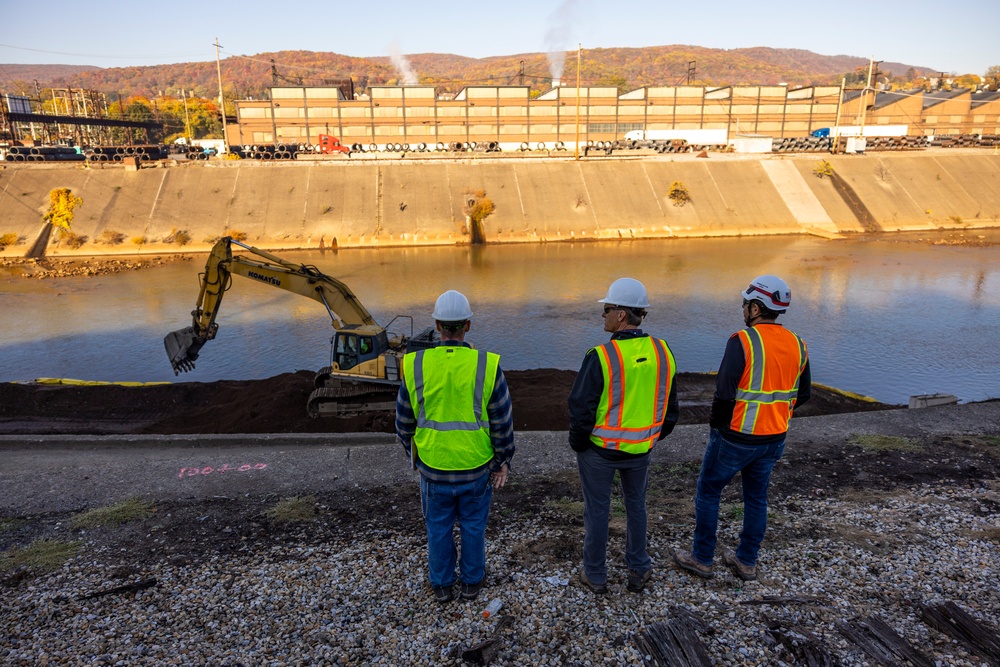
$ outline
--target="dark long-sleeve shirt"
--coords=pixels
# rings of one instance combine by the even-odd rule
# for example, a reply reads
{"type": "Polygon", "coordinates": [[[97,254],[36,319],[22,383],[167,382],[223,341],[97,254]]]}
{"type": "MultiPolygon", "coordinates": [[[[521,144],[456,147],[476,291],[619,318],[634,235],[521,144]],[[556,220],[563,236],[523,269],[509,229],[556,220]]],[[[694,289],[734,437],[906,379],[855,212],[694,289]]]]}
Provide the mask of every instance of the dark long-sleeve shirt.
{"type": "MultiPolygon", "coordinates": [[[[580,370],[577,375],[569,397],[569,442],[574,451],[581,452],[591,446],[606,458],[614,460],[626,459],[649,454],[638,455],[596,446],[590,439],[596,421],[598,406],[604,391],[604,378],[597,352],[591,349],[585,356],[580,370]]],[[[666,415],[657,440],[662,440],[672,431],[679,418],[679,404],[676,381],[671,384],[666,415]]],[[[649,336],[640,329],[628,329],[613,333],[612,340],[649,336]]]]}
{"type": "MultiPolygon", "coordinates": [[[[729,338],[718,373],[716,390],[713,401],[710,418],[710,427],[719,430],[726,440],[747,445],[765,445],[785,438],[785,433],[771,435],[749,435],[734,431],[730,427],[735,407],[738,385],[746,366],[746,359],[743,347],[738,336],[734,334],[729,338]]],[[[811,371],[808,358],[800,377],[795,407],[799,407],[808,401],[811,396],[811,371]]],[[[755,326],[782,326],[777,324],[759,324],[755,326]]]]}
{"type": "MultiPolygon", "coordinates": [[[[499,471],[504,464],[510,466],[510,462],[515,452],[512,406],[508,387],[502,370],[498,368],[495,384],[487,408],[487,414],[489,419],[491,443],[494,451],[494,458],[485,464],[474,469],[457,471],[444,471],[430,467],[417,457],[417,468],[424,477],[434,482],[453,483],[462,483],[472,481],[490,472],[499,471]]],[[[396,406],[396,433],[407,454],[411,455],[411,443],[416,430],[417,421],[404,378],[397,395],[396,406]]],[[[440,345],[459,345],[471,347],[468,343],[445,341],[440,345]]]]}

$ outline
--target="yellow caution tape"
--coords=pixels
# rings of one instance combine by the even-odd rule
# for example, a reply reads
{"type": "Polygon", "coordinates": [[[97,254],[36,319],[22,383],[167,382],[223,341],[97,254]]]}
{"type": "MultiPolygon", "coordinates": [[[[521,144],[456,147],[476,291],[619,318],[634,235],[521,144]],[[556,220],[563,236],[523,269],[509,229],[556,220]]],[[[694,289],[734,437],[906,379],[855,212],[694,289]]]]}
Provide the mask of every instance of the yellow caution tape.
{"type": "Polygon", "coordinates": [[[100,381],[82,380],[66,378],[36,378],[33,383],[42,384],[62,385],[85,386],[104,386],[111,385],[133,387],[168,385],[172,383],[168,382],[114,382],[100,381]]]}
{"type": "Polygon", "coordinates": [[[814,387],[818,387],[834,393],[842,395],[846,397],[872,403],[879,403],[879,400],[863,395],[814,382],[812,383],[814,387]]]}

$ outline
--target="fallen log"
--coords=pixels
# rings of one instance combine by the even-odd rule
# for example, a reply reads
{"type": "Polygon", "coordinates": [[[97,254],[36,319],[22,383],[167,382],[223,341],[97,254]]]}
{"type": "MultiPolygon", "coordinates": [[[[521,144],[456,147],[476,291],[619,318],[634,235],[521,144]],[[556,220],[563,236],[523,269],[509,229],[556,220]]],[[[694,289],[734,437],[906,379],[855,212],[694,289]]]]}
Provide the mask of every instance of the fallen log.
{"type": "Polygon", "coordinates": [[[490,638],[462,652],[462,659],[469,662],[480,665],[488,665],[496,655],[500,647],[500,632],[507,627],[512,625],[514,618],[510,615],[504,615],[499,620],[490,638]]]}
{"type": "Polygon", "coordinates": [[[934,667],[934,662],[925,655],[917,650],[877,616],[873,615],[863,620],[838,621],[836,625],[841,634],[884,667],[905,667],[901,660],[907,660],[915,667],[934,667]]]}
{"type": "Polygon", "coordinates": [[[837,667],[840,663],[836,656],[828,650],[820,638],[804,627],[791,625],[783,626],[781,622],[762,617],[767,627],[766,634],[773,640],[785,648],[795,661],[811,667],[837,667]]]}
{"type": "Polygon", "coordinates": [[[696,631],[708,631],[708,627],[696,614],[684,608],[676,607],[670,610],[672,617],[665,622],[659,622],[652,624],[635,636],[636,645],[646,658],[648,662],[656,667],[708,667],[713,664],[704,645],[698,637],[696,631]]]}
{"type": "Polygon", "coordinates": [[[1000,667],[1000,636],[996,630],[981,623],[953,602],[949,601],[938,605],[919,604],[921,618],[929,625],[957,640],[969,649],[982,657],[995,667],[1000,667]]]}

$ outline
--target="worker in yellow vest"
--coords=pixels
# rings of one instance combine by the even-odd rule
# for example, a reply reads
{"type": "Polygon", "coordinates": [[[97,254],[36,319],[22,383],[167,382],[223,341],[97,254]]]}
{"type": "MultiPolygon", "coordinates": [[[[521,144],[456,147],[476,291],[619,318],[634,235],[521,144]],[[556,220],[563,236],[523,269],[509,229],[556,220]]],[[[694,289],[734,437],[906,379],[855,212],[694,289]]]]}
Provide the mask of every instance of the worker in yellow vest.
{"type": "Polygon", "coordinates": [[[649,307],[648,294],[642,283],[632,278],[621,278],[612,283],[605,298],[600,300],[605,331],[611,334],[611,341],[587,351],[569,397],[569,443],[576,453],[584,501],[584,527],[583,564],[579,573],[580,582],[597,595],[607,593],[607,564],[606,559],[611,492],[616,471],[620,478],[627,521],[624,562],[628,571],[626,589],[640,593],[652,576],[652,561],[647,551],[647,520],[646,497],[650,452],[655,443],[671,432],[679,417],[679,406],[674,379],[677,365],[666,341],[646,334],[640,327],[649,307]]]}
{"type": "Polygon", "coordinates": [[[743,525],[738,548],[724,550],[723,562],[744,582],[757,579],[757,557],[766,529],[769,479],[774,466],[783,453],[788,425],[794,409],[805,403],[811,396],[811,373],[805,341],[775,321],[791,305],[790,289],[783,279],[773,275],[763,275],[756,278],[742,294],[745,328],[730,337],[720,366],[710,419],[710,434],[699,477],[695,501],[696,523],[692,552],[674,550],[674,560],[681,568],[703,578],[712,578],[720,500],[723,490],[737,473],[741,474],[743,493],[743,525]]]}
{"type": "Polygon", "coordinates": [[[473,314],[467,297],[451,289],[437,299],[432,316],[442,340],[438,347],[405,354],[402,365],[402,381],[396,402],[396,433],[420,475],[422,508],[428,536],[428,570],[434,598],[443,604],[453,599],[456,580],[461,580],[460,598],[473,601],[486,583],[485,534],[493,491],[504,486],[515,451],[511,402],[507,384],[496,354],[473,349],[465,340],[473,314]],[[457,520],[461,536],[460,560],[452,531],[457,520]]]}

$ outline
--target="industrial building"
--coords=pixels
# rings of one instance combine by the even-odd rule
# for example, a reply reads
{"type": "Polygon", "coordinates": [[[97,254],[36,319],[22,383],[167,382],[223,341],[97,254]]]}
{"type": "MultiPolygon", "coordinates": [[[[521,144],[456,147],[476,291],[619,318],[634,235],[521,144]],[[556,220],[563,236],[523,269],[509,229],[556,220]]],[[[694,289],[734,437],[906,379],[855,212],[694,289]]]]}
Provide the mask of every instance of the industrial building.
{"type": "Polygon", "coordinates": [[[739,135],[767,135],[776,139],[805,136],[818,129],[838,124],[907,125],[911,136],[1000,134],[1000,92],[963,90],[923,92],[877,91],[845,91],[834,85],[790,89],[785,85],[712,87],[700,86],[646,87],[620,94],[614,87],[556,87],[532,99],[528,86],[469,86],[447,100],[437,95],[433,86],[372,86],[366,95],[346,100],[339,87],[272,87],[270,99],[237,101],[237,123],[227,126],[230,144],[316,144],[320,134],[337,135],[345,145],[379,146],[390,144],[439,146],[476,143],[496,143],[502,150],[563,144],[607,142],[621,139],[632,130],[687,129],[725,129],[731,139],[739,135]]]}

